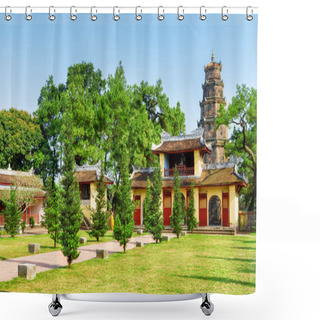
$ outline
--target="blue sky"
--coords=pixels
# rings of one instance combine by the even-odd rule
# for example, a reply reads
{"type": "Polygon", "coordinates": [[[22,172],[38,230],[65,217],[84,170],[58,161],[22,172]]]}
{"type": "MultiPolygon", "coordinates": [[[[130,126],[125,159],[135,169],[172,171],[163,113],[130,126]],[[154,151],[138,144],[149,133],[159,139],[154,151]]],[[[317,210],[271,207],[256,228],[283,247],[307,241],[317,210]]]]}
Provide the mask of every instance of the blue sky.
{"type": "Polygon", "coordinates": [[[79,14],[77,21],[71,21],[68,14],[59,14],[54,22],[48,20],[48,14],[34,14],[32,21],[28,22],[24,19],[24,15],[14,15],[10,23],[0,18],[0,109],[13,107],[31,112],[36,110],[40,89],[52,73],[56,84],[65,82],[68,66],[83,61],[91,62],[102,71],[104,77],[114,73],[121,59],[123,64],[128,84],[140,83],[143,79],[153,85],[160,77],[165,92],[169,98],[171,107],[179,101],[186,116],[187,133],[196,128],[200,115],[199,103],[202,99],[202,85],[204,78],[203,66],[210,61],[212,49],[216,60],[222,62],[222,76],[225,86],[224,93],[228,104],[236,91],[236,84],[246,84],[257,89],[257,16],[249,23],[243,15],[230,15],[226,22],[222,21],[220,14],[209,15],[206,21],[200,21],[198,14],[185,16],[184,21],[178,21],[176,15],[166,15],[164,21],[158,21],[155,15],[143,15],[143,19],[137,23],[133,14],[123,14],[118,22],[112,21],[112,15],[99,15],[97,21],[91,22],[89,15],[79,14]]]}

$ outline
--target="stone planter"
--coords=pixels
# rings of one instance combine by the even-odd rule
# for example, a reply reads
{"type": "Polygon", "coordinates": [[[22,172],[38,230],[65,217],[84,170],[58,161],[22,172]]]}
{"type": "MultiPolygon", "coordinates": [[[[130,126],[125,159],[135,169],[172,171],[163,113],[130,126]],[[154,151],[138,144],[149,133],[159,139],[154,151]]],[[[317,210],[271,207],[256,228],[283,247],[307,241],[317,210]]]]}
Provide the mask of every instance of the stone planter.
{"type": "Polygon", "coordinates": [[[21,264],[19,265],[18,266],[18,276],[21,277],[25,278],[28,280],[32,280],[35,278],[36,274],[36,265],[34,264],[21,264]]]}
{"type": "Polygon", "coordinates": [[[169,236],[162,236],[162,241],[170,241],[170,240],[169,236]]]}
{"type": "Polygon", "coordinates": [[[32,254],[39,253],[40,251],[40,244],[38,243],[32,243],[34,244],[29,244],[28,247],[28,252],[32,254]]]}
{"type": "Polygon", "coordinates": [[[96,249],[96,258],[103,259],[107,259],[108,257],[108,250],[106,249],[96,249]]]}
{"type": "Polygon", "coordinates": [[[136,243],[136,247],[143,247],[144,245],[144,243],[140,241],[137,241],[136,243]]]}
{"type": "Polygon", "coordinates": [[[80,237],[80,244],[85,244],[87,242],[87,238],[83,237],[80,237]]]}

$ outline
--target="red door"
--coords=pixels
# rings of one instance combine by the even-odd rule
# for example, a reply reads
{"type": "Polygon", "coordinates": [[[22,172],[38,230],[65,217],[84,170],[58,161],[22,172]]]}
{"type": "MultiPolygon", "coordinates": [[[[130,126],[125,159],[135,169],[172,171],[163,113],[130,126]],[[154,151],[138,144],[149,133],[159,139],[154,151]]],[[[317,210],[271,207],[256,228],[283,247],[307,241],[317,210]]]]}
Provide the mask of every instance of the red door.
{"type": "Polygon", "coordinates": [[[163,220],[164,226],[169,226],[170,224],[170,217],[172,213],[172,203],[171,192],[169,191],[165,191],[163,195],[163,220]]]}
{"type": "Polygon", "coordinates": [[[135,225],[141,225],[141,196],[139,195],[134,197],[134,202],[135,200],[136,205],[134,213],[134,219],[135,225]]]}
{"type": "Polygon", "coordinates": [[[222,225],[228,227],[229,227],[229,193],[223,193],[222,196],[222,225]]]}
{"type": "Polygon", "coordinates": [[[207,226],[207,194],[199,194],[199,226],[207,226]]]}

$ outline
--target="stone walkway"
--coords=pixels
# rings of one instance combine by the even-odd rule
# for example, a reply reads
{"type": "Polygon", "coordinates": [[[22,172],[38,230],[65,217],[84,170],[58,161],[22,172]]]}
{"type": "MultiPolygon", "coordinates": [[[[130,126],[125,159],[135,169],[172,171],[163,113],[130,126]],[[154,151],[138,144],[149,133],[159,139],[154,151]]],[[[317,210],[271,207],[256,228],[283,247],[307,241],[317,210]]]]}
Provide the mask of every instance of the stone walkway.
{"type": "MultiPolygon", "coordinates": [[[[56,251],[28,256],[1,261],[0,262],[0,281],[9,281],[18,276],[18,265],[26,263],[36,264],[36,271],[37,273],[65,266],[67,265],[66,259],[63,255],[61,251],[56,251]]],[[[117,252],[122,252],[123,248],[120,246],[118,241],[113,241],[109,242],[105,242],[97,244],[79,247],[80,254],[78,258],[72,263],[77,263],[92,259],[96,257],[96,249],[107,249],[110,254],[117,252]]],[[[130,242],[127,245],[127,250],[133,249],[136,245],[136,241],[140,241],[146,244],[155,242],[150,234],[142,236],[131,238],[130,242]]],[[[177,236],[172,234],[164,234],[172,238],[177,236]]]]}

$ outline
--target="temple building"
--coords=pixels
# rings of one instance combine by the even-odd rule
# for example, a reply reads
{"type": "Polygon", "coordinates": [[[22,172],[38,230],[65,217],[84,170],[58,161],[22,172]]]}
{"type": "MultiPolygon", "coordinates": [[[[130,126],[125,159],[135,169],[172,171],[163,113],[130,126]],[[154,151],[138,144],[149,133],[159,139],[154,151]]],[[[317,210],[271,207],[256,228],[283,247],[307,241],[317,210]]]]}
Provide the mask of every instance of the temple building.
{"type": "MultiPolygon", "coordinates": [[[[22,211],[23,211],[21,220],[26,222],[26,226],[30,226],[30,218],[32,217],[36,226],[40,226],[43,213],[44,215],[43,206],[43,202],[45,195],[45,191],[41,188],[36,187],[32,186],[34,179],[38,179],[33,173],[32,168],[29,172],[25,172],[13,170],[9,167],[8,169],[0,169],[0,230],[4,228],[4,218],[2,214],[1,214],[4,209],[4,204],[1,200],[5,193],[9,193],[11,187],[16,187],[18,194],[21,189],[30,190],[30,194],[33,198],[30,205],[23,205],[22,211]]],[[[42,185],[40,178],[38,181],[39,185],[42,185]]]]}
{"type": "MultiPolygon", "coordinates": [[[[223,82],[221,78],[222,63],[215,63],[213,54],[211,62],[204,67],[205,75],[205,83],[203,87],[203,100],[200,104],[201,111],[197,129],[189,134],[172,136],[164,131],[161,135],[161,144],[152,146],[152,153],[158,155],[162,174],[162,206],[164,226],[169,228],[174,196],[174,169],[176,165],[181,181],[181,192],[187,208],[189,201],[191,184],[194,183],[195,205],[195,213],[198,223],[197,232],[205,231],[220,232],[224,229],[232,234],[238,230],[239,198],[239,192],[246,184],[244,177],[237,172],[237,162],[225,158],[224,143],[228,136],[227,126],[221,126],[215,130],[214,125],[220,106],[226,106],[226,102],[223,96],[223,82]]],[[[146,194],[147,179],[152,180],[154,168],[134,168],[132,176],[132,191],[133,197],[137,202],[134,215],[135,225],[143,227],[143,205],[146,194]]]]}
{"type": "MultiPolygon", "coordinates": [[[[83,217],[83,222],[85,226],[89,228],[91,224],[91,211],[96,208],[96,204],[95,200],[97,193],[97,188],[96,184],[99,179],[101,170],[101,162],[95,165],[90,165],[76,166],[76,175],[79,185],[81,202],[81,206],[83,217]]],[[[110,185],[114,183],[110,178],[105,175],[104,178],[105,185],[110,185]]],[[[105,192],[105,196],[107,200],[107,187],[105,192]]]]}

